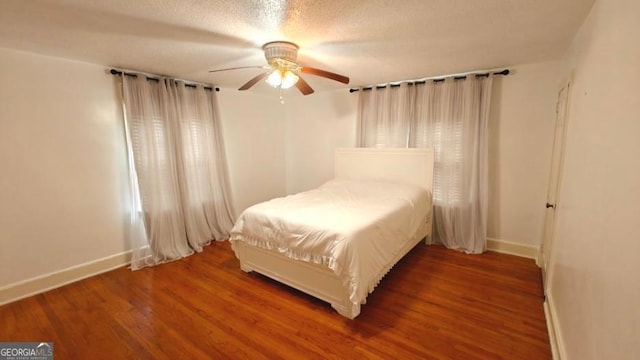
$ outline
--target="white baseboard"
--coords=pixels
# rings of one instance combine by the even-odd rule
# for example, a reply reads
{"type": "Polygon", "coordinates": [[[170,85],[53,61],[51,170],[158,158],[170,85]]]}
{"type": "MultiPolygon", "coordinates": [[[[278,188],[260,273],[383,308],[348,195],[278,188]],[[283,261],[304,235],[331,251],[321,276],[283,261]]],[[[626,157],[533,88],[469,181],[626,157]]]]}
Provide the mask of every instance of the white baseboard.
{"type": "Polygon", "coordinates": [[[555,305],[554,307],[553,299],[550,292],[548,292],[544,306],[545,317],[546,319],[552,353],[553,360],[559,360],[566,359],[564,343],[563,343],[558,321],[556,310],[555,305]]]}
{"type": "Polygon", "coordinates": [[[503,240],[491,238],[487,238],[487,250],[502,253],[533,259],[537,261],[539,251],[538,247],[530,245],[523,244],[511,242],[503,240]]]}
{"type": "Polygon", "coordinates": [[[0,305],[2,305],[44,292],[102,273],[130,264],[131,258],[131,251],[127,251],[100,259],[75,266],[48,274],[5,286],[0,289],[0,305]]]}

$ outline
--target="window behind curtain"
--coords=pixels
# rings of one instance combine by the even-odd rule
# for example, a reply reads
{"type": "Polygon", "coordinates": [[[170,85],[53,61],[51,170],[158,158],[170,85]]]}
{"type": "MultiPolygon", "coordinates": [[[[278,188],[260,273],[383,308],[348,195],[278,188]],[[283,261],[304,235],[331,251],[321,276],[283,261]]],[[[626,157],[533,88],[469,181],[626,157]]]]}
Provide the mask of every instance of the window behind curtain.
{"type": "MultiPolygon", "coordinates": [[[[213,240],[225,240],[233,225],[234,216],[231,204],[224,147],[216,106],[215,94],[201,86],[193,87],[169,78],[149,82],[142,74],[134,78],[127,77],[123,79],[123,90],[129,151],[135,165],[134,175],[139,189],[145,233],[139,236],[139,241],[134,241],[134,247],[139,246],[132,259],[132,268],[134,269],[184,257],[199,251],[213,240]]],[[[136,182],[132,181],[134,190],[136,182]]]]}
{"type": "Polygon", "coordinates": [[[358,108],[358,145],[365,147],[428,147],[434,149],[434,177],[433,192],[435,233],[445,245],[475,253],[483,251],[486,240],[487,158],[487,129],[492,80],[492,76],[485,78],[470,76],[466,80],[449,78],[444,81],[428,81],[411,85],[404,83],[396,87],[389,86],[368,90],[360,89],[358,108]]]}

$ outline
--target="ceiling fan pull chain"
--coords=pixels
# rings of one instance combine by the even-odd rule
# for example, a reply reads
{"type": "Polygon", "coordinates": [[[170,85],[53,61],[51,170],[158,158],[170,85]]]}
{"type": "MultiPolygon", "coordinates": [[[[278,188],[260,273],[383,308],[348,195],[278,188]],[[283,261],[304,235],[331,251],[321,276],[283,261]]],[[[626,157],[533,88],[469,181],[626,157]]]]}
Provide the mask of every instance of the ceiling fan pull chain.
{"type": "Polygon", "coordinates": [[[282,89],[280,86],[279,90],[279,94],[280,102],[282,104],[284,104],[284,99],[282,93],[282,89]]]}

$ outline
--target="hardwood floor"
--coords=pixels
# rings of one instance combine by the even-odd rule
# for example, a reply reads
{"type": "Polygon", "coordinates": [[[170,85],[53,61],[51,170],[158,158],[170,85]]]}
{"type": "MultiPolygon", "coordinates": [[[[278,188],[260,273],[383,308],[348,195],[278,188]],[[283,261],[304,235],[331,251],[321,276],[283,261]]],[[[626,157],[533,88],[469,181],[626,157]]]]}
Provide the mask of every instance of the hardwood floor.
{"type": "Polygon", "coordinates": [[[122,268],[26,299],[0,307],[0,341],[53,341],[55,359],[290,359],[551,359],[551,354],[544,316],[540,272],[532,260],[489,252],[482,255],[468,255],[438,246],[418,245],[385,277],[355,320],[349,320],[340,316],[327,304],[254,273],[243,273],[228,243],[222,242],[206,247],[204,252],[182,260],[134,272],[122,268]]]}

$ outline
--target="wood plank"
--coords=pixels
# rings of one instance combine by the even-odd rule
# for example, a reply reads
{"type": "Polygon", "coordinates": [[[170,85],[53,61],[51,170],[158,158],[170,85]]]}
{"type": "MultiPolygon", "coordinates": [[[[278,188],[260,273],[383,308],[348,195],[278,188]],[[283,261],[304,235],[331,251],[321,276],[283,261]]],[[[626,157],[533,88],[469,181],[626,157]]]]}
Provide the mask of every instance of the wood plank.
{"type": "Polygon", "coordinates": [[[110,358],[162,359],[185,358],[266,359],[279,358],[333,359],[355,358],[378,359],[552,359],[544,315],[541,273],[532,260],[490,252],[480,255],[469,255],[437,246],[418,245],[385,277],[355,320],[349,320],[337,314],[330,305],[260,275],[244,273],[227,242],[217,242],[205,248],[203,252],[185,259],[135,272],[122,268],[0,307],[0,341],[54,341],[55,358],[110,358]]]}

